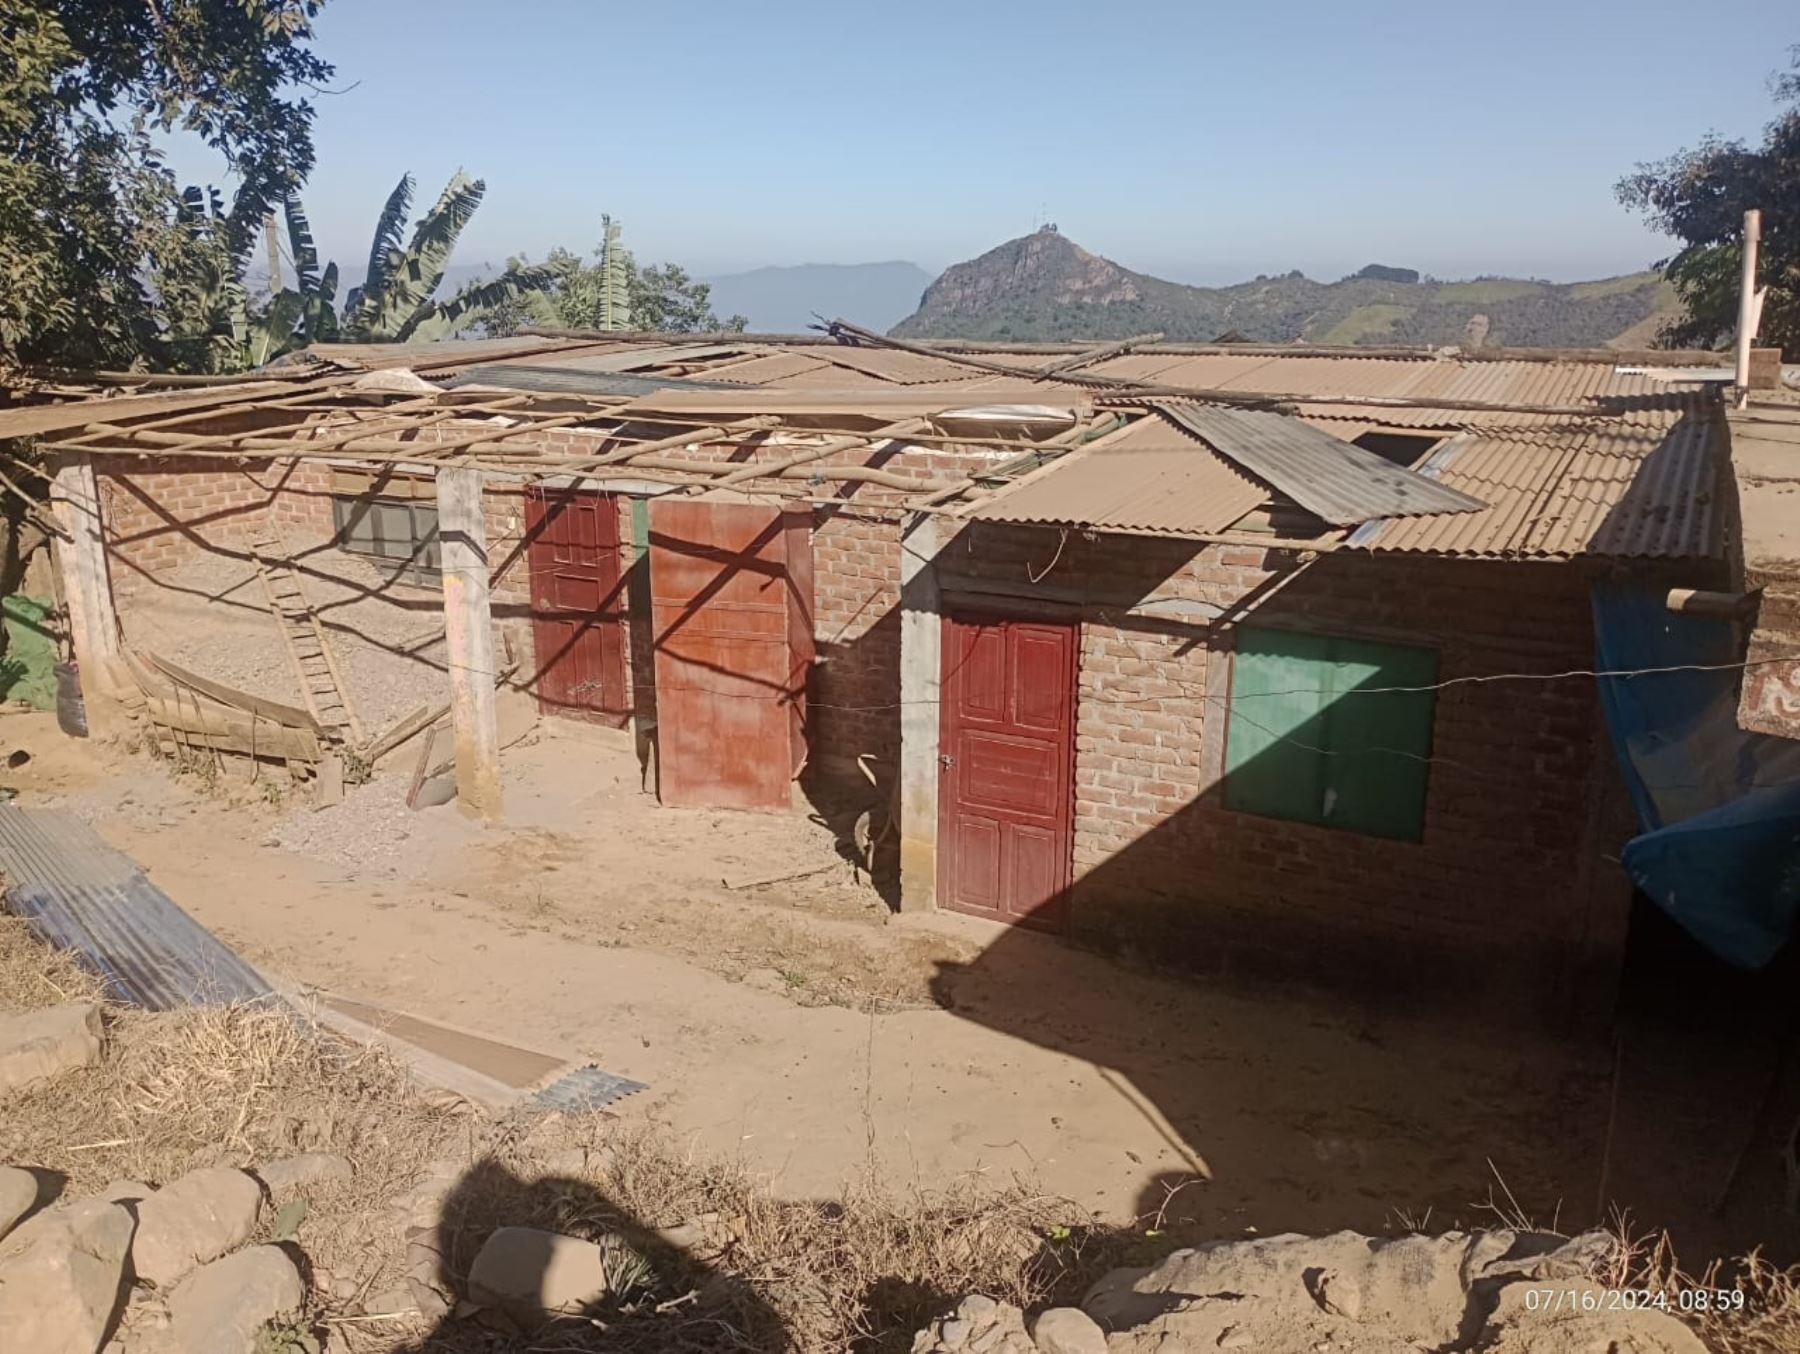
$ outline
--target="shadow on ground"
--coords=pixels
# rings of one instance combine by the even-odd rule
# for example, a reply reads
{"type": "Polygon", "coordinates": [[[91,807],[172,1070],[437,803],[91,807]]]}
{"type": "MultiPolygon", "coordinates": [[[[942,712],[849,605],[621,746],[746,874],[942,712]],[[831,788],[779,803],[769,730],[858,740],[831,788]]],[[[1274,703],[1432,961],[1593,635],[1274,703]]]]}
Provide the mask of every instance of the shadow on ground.
{"type": "Polygon", "coordinates": [[[790,1344],[782,1319],[748,1283],[699,1258],[699,1235],[654,1229],[591,1180],[563,1174],[526,1180],[491,1155],[466,1170],[443,1198],[437,1229],[416,1228],[409,1232],[409,1287],[429,1304],[434,1293],[450,1305],[426,1336],[398,1347],[410,1354],[483,1350],[753,1351],[782,1350],[790,1344]],[[510,1233],[507,1266],[483,1261],[471,1303],[471,1275],[484,1245],[502,1228],[533,1229],[582,1242],[573,1251],[553,1250],[536,1235],[510,1233]],[[591,1297],[547,1318],[535,1313],[541,1301],[586,1288],[591,1297]],[[506,1295],[479,1289],[504,1272],[506,1295]]]}

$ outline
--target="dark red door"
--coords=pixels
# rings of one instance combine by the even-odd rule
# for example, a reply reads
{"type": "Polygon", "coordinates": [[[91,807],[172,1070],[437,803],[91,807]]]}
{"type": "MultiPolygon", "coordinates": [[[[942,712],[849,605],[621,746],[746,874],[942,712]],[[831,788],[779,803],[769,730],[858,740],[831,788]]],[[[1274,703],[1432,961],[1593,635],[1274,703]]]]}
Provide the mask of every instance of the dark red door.
{"type": "Polygon", "coordinates": [[[1072,762],[1077,633],[1073,624],[947,615],[943,623],[942,725],[940,739],[940,896],[947,908],[1058,930],[1064,925],[1072,864],[1072,762]]]}
{"type": "Polygon", "coordinates": [[[650,571],[657,708],[658,789],[663,803],[693,807],[786,808],[792,800],[794,779],[805,756],[805,687],[813,656],[810,511],[786,512],[777,504],[668,496],[650,501],[650,571]]]}
{"type": "Polygon", "coordinates": [[[622,726],[629,714],[625,664],[625,601],[616,498],[612,495],[532,485],[526,492],[533,632],[537,666],[536,688],[542,711],[622,726]]]}

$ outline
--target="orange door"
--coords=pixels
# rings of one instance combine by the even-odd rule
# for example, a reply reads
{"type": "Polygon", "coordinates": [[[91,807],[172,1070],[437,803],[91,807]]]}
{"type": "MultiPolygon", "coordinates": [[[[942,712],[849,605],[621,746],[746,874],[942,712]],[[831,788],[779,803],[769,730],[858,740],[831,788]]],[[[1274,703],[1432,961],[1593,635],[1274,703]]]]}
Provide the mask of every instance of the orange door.
{"type": "Polygon", "coordinates": [[[784,513],[777,504],[666,497],[650,501],[650,568],[657,710],[658,786],[665,804],[760,809],[788,807],[805,753],[805,685],[812,658],[810,512],[784,513]]]}

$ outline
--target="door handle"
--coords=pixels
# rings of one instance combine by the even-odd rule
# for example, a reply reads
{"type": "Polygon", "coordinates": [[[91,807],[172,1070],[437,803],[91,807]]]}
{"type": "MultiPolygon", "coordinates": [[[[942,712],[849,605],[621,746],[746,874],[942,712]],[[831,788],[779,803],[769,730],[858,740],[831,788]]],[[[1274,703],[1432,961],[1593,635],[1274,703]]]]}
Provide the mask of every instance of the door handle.
{"type": "Polygon", "coordinates": [[[954,766],[955,762],[955,758],[951,755],[947,754],[939,754],[938,761],[941,769],[947,770],[954,766]]]}

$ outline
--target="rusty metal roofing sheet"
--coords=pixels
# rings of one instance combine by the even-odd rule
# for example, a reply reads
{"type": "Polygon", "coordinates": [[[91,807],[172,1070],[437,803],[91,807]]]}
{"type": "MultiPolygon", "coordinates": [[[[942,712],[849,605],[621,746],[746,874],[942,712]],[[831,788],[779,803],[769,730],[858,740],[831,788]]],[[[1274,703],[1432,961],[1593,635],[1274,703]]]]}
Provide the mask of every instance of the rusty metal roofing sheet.
{"type": "Polygon", "coordinates": [[[1125,533],[1180,537],[1219,532],[1268,499],[1267,491],[1222,458],[1154,415],[1095,445],[1070,452],[994,495],[967,515],[978,520],[1076,527],[1125,533]]]}
{"type": "Polygon", "coordinates": [[[1335,437],[1298,418],[1271,412],[1226,408],[1173,400],[1155,402],[1155,407],[1224,456],[1326,522],[1347,526],[1378,518],[1474,511],[1485,506],[1482,500],[1439,483],[1335,437]]]}
{"type": "Polygon", "coordinates": [[[1420,472],[1488,501],[1482,512],[1370,523],[1350,543],[1376,549],[1506,558],[1569,558],[1577,556],[1690,558],[1717,557],[1721,550],[1718,503],[1718,419],[1703,413],[1667,416],[1661,427],[1606,423],[1580,429],[1482,429],[1454,437],[1427,460],[1420,472]]]}
{"type": "Polygon", "coordinates": [[[450,389],[471,386],[508,389],[548,394],[568,394],[588,396],[620,395],[641,396],[664,390],[724,390],[741,389],[720,381],[637,373],[517,364],[474,365],[443,383],[450,389]]]}
{"type": "Polygon", "coordinates": [[[829,365],[813,355],[810,349],[784,352],[764,353],[743,360],[721,364],[707,374],[713,379],[734,384],[761,386],[784,384],[805,384],[804,378],[812,373],[829,369],[829,365]]]}
{"type": "Polygon", "coordinates": [[[832,346],[813,349],[812,353],[826,363],[871,377],[887,384],[906,385],[980,378],[984,373],[979,370],[945,358],[898,350],[841,346],[832,346]]]}

